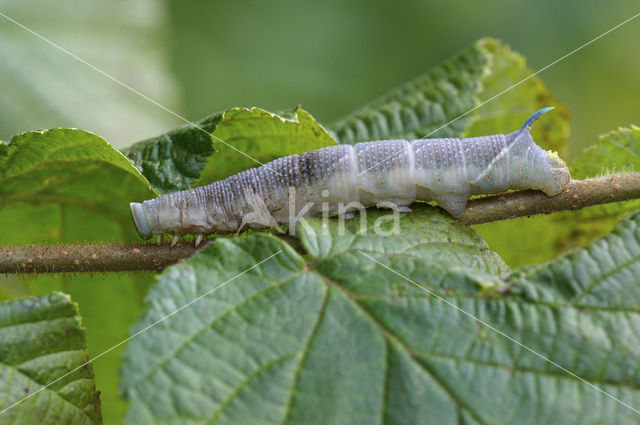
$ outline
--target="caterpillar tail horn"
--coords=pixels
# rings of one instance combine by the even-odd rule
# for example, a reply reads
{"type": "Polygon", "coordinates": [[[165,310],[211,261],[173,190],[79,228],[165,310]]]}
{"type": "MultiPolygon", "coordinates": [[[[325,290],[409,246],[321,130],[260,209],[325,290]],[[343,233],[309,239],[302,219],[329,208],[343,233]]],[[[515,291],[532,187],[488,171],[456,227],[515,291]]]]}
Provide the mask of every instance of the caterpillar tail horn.
{"type": "Polygon", "coordinates": [[[520,131],[523,132],[529,132],[531,129],[534,123],[544,114],[548,112],[553,109],[555,108],[553,107],[545,107],[535,112],[530,116],[522,127],[520,131]]]}

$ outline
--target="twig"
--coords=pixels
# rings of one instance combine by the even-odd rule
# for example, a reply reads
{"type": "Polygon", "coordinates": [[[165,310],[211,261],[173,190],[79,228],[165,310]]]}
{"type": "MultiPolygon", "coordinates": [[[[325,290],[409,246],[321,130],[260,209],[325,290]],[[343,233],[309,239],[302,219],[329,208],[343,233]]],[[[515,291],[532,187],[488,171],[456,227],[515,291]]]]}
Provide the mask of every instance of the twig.
{"type": "MultiPolygon", "coordinates": [[[[84,272],[147,271],[161,270],[172,264],[183,261],[205,245],[195,249],[192,243],[182,242],[171,248],[168,243],[158,246],[151,244],[107,244],[40,246],[35,245],[25,246],[0,247],[0,274],[21,273],[84,272]]],[[[640,198],[640,173],[625,175],[605,177],[582,180],[572,180],[562,193],[553,197],[548,197],[541,192],[529,190],[485,197],[471,200],[460,220],[470,225],[525,216],[550,213],[565,210],[576,210],[589,206],[640,198]]],[[[297,239],[284,235],[277,235],[292,244],[299,245],[297,239]]]]}
{"type": "Polygon", "coordinates": [[[41,246],[35,245],[0,247],[0,273],[45,273],[68,272],[91,272],[161,270],[171,264],[182,261],[192,255],[196,250],[192,243],[182,242],[171,248],[169,244],[163,244],[159,246],[152,244],[85,244],[41,246]]]}
{"type": "Polygon", "coordinates": [[[514,192],[475,199],[470,201],[465,212],[460,219],[464,223],[471,225],[525,216],[550,213],[567,210],[576,210],[591,206],[640,198],[640,173],[570,181],[566,188],[558,195],[550,197],[539,191],[530,190],[514,192]]]}

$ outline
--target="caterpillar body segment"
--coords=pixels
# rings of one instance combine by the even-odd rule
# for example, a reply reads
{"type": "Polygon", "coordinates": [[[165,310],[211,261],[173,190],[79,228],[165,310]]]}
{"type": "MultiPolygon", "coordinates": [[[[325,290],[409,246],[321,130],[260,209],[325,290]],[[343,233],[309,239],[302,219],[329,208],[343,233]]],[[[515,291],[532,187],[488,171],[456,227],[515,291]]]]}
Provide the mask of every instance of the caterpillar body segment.
{"type": "Polygon", "coordinates": [[[165,234],[181,235],[237,232],[249,228],[258,229],[286,224],[292,227],[298,219],[321,214],[347,214],[359,206],[392,205],[402,211],[408,211],[408,206],[416,200],[434,200],[454,217],[462,215],[470,195],[499,193],[511,189],[538,189],[551,196],[560,193],[571,178],[565,163],[554,154],[545,151],[534,142],[529,132],[533,123],[551,108],[545,108],[533,114],[521,129],[512,133],[462,139],[451,138],[408,140],[384,140],[348,145],[338,145],[277,159],[260,167],[247,170],[209,185],[166,195],[139,203],[130,203],[132,216],[137,230],[143,238],[165,234]]]}

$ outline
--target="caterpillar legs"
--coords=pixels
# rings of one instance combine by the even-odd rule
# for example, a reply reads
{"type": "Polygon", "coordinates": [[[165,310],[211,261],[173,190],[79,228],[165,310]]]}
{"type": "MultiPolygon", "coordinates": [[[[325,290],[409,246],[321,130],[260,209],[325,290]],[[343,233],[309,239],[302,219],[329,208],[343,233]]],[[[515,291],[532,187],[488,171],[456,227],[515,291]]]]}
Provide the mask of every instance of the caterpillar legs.
{"type": "Polygon", "coordinates": [[[464,212],[470,194],[443,194],[441,195],[434,196],[434,200],[438,203],[439,206],[445,210],[452,216],[456,218],[460,217],[464,212]]]}
{"type": "MultiPolygon", "coordinates": [[[[202,234],[197,234],[194,243],[195,247],[198,247],[204,239],[204,235],[202,234]]],[[[178,242],[180,238],[180,236],[178,235],[174,235],[171,242],[170,247],[174,247],[178,242]]],[[[156,242],[158,246],[160,246],[163,238],[163,235],[156,235],[156,242]]]]}

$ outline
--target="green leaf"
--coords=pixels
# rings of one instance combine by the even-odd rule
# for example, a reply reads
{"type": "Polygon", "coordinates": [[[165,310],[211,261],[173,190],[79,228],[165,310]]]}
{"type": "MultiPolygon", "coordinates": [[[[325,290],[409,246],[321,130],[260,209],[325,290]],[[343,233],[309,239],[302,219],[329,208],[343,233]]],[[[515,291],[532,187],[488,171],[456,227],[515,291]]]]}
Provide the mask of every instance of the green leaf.
{"type": "Polygon", "coordinates": [[[127,338],[129,329],[136,321],[142,311],[143,301],[153,277],[148,273],[129,273],[125,274],[107,273],[103,274],[49,275],[30,278],[22,275],[17,278],[4,276],[0,285],[0,299],[11,299],[22,296],[46,294],[52,291],[64,291],[72,295],[74,301],[78,304],[84,327],[88,328],[89,354],[92,359],[107,350],[112,350],[93,364],[95,379],[101,393],[102,416],[105,423],[122,423],[127,406],[118,394],[119,380],[117,371],[121,366],[121,356],[124,346],[112,348],[127,338]]]}
{"type": "MultiPolygon", "coordinates": [[[[342,416],[350,423],[373,423],[382,409],[385,353],[385,338],[367,312],[350,298],[350,294],[370,290],[373,297],[388,295],[398,298],[415,291],[398,282],[389,286],[375,278],[375,264],[353,251],[351,247],[367,248],[382,255],[394,255],[421,276],[445,276],[434,286],[454,294],[472,293],[476,285],[491,287],[492,278],[454,282],[448,288],[440,287],[447,279],[448,269],[472,268],[504,270],[504,266],[471,231],[435,208],[426,206],[405,217],[402,227],[415,235],[411,238],[397,238],[389,244],[374,244],[375,237],[364,235],[329,239],[313,231],[322,229],[322,222],[311,220],[302,240],[316,266],[307,263],[288,245],[270,235],[258,234],[249,237],[217,240],[182,264],[167,270],[147,298],[150,308],[131,332],[138,332],[197,297],[228,281],[224,286],[136,337],[125,352],[122,379],[123,394],[131,403],[127,423],[167,423],[176,420],[207,421],[211,423],[247,423],[256,420],[281,423],[288,415],[290,423],[306,423],[319,414],[342,416]],[[331,280],[348,274],[355,277],[347,290],[331,280]],[[432,263],[421,259],[429,251],[438,259],[432,263]],[[363,422],[349,416],[350,411],[367,419],[363,422]],[[275,257],[252,269],[256,263],[277,253],[275,257]],[[446,258],[457,247],[462,254],[446,258]]],[[[370,227],[389,213],[371,212],[366,219],[370,227]]],[[[433,392],[438,398],[446,395],[437,387],[433,392]]]]}
{"type": "Polygon", "coordinates": [[[472,232],[431,206],[402,217],[402,238],[368,234],[384,212],[367,213],[367,234],[350,222],[340,236],[338,223],[313,220],[298,230],[307,255],[298,255],[290,246],[268,234],[216,241],[190,259],[165,271],[149,294],[149,309],[131,332],[139,331],[202,295],[207,295],[136,337],[125,350],[122,393],[131,402],[126,423],[166,423],[185,420],[215,424],[228,423],[421,423],[427,418],[434,423],[498,423],[511,424],[566,423],[637,423],[637,413],[548,361],[543,356],[631,406],[640,406],[640,379],[637,374],[637,360],[640,355],[640,291],[635,283],[640,270],[640,213],[621,222],[612,234],[579,251],[540,267],[523,269],[503,277],[493,274],[506,269],[472,232]],[[499,334],[487,324],[537,352],[539,356],[499,334]],[[477,322],[463,311],[485,322],[477,322]]]}
{"type": "MultiPolygon", "coordinates": [[[[523,298],[530,301],[548,303],[556,305],[569,305],[588,313],[603,309],[612,311],[598,313],[604,315],[611,312],[610,317],[625,318],[630,326],[640,318],[635,316],[640,312],[640,288],[635,277],[640,269],[640,212],[634,212],[618,222],[612,232],[589,245],[541,266],[526,267],[511,276],[516,286],[512,291],[520,293],[523,298]]],[[[607,335],[613,338],[622,334],[613,329],[607,335]]],[[[610,363],[601,373],[614,366],[610,363]]],[[[631,348],[635,351],[640,349],[639,346],[631,348]]],[[[625,345],[633,342],[628,340],[625,345]]]]}
{"type": "Polygon", "coordinates": [[[224,113],[218,113],[204,119],[197,123],[197,127],[186,125],[162,135],[136,143],[123,151],[143,175],[147,178],[154,189],[161,194],[188,188],[198,180],[208,158],[214,151],[211,137],[209,133],[215,130],[224,113]]]}
{"type": "MultiPolygon", "coordinates": [[[[71,129],[56,129],[47,131],[27,132],[14,136],[9,144],[3,145],[0,151],[0,209],[10,208],[12,216],[20,218],[22,209],[29,205],[41,206],[43,216],[49,229],[61,226],[60,222],[65,218],[71,226],[75,220],[82,221],[83,227],[87,227],[85,220],[95,221],[107,219],[123,227],[125,222],[129,222],[127,202],[152,196],[145,179],[126,158],[101,138],[86,131],[71,129]],[[45,218],[44,209],[49,213],[45,218]]],[[[16,239],[23,239],[19,228],[2,233],[3,243],[12,242],[16,239]]],[[[92,227],[83,231],[88,235],[104,232],[103,226],[99,229],[92,227]]],[[[122,230],[112,236],[122,236],[122,230]]],[[[41,223],[34,223],[42,230],[41,223]]],[[[31,223],[24,223],[25,228],[31,223]]]]}
{"type": "MultiPolygon", "coordinates": [[[[71,243],[81,241],[139,241],[127,209],[130,201],[148,199],[155,195],[144,178],[126,158],[101,138],[85,131],[70,129],[57,129],[41,132],[28,132],[15,136],[9,144],[0,145],[0,244],[71,243]]],[[[0,299],[10,299],[19,296],[38,295],[55,291],[63,291],[70,294],[80,307],[85,323],[91,330],[89,337],[90,355],[96,355],[125,339],[129,328],[141,310],[142,302],[151,277],[140,274],[89,276],[83,274],[76,276],[49,275],[44,277],[5,277],[0,280],[0,299]]],[[[117,376],[113,372],[121,366],[117,351],[102,359],[95,367],[96,378],[101,388],[105,417],[115,422],[120,421],[125,408],[117,393],[117,376]]]]}
{"type": "Polygon", "coordinates": [[[337,136],[338,142],[350,144],[372,140],[399,138],[412,139],[427,137],[467,137],[510,132],[520,128],[526,119],[536,110],[546,106],[556,106],[557,110],[534,128],[533,136],[541,146],[565,153],[568,134],[568,109],[558,102],[537,76],[529,78],[532,72],[527,66],[523,57],[498,41],[490,38],[485,38],[476,42],[472,46],[424,74],[362,107],[329,127],[337,136]]]}
{"type": "Polygon", "coordinates": [[[630,128],[620,128],[600,136],[598,143],[584,150],[571,164],[571,173],[574,179],[581,179],[598,176],[603,174],[627,172],[635,172],[640,170],[640,127],[632,125],[630,128]]]}
{"type": "Polygon", "coordinates": [[[68,295],[59,292],[39,297],[33,297],[0,303],[0,397],[0,410],[16,404],[0,415],[0,423],[47,424],[102,424],[99,394],[96,390],[92,365],[88,364],[67,376],[63,376],[89,361],[85,331],[81,326],[77,308],[68,295]]]}
{"type": "MultiPolygon", "coordinates": [[[[574,179],[582,179],[607,174],[637,172],[640,168],[640,128],[633,125],[629,128],[620,128],[600,136],[596,144],[584,150],[571,164],[571,174],[574,179]]],[[[555,216],[553,221],[565,229],[566,233],[557,236],[559,246],[569,249],[584,245],[592,241],[602,234],[610,230],[618,219],[625,214],[640,208],[640,201],[632,200],[628,202],[621,202],[591,207],[574,213],[555,216]]],[[[613,186],[611,190],[616,190],[613,186]]]]}
{"type": "Polygon", "coordinates": [[[197,127],[187,125],[160,136],[137,143],[124,152],[147,178],[159,193],[165,193],[210,183],[241,171],[284,156],[295,154],[335,144],[335,140],[305,111],[299,108],[278,114],[255,108],[234,108],[215,114],[196,123],[197,127]]]}
{"type": "Polygon", "coordinates": [[[396,229],[394,229],[393,215],[388,211],[372,209],[362,210],[356,219],[343,221],[314,219],[303,222],[299,229],[298,235],[306,251],[315,258],[324,259],[351,250],[358,250],[394,254],[402,253],[426,259],[429,263],[438,264],[446,268],[462,266],[478,271],[495,274],[507,273],[509,269],[500,258],[488,248],[486,244],[475,232],[436,208],[423,203],[413,205],[412,213],[401,213],[396,229]]]}

